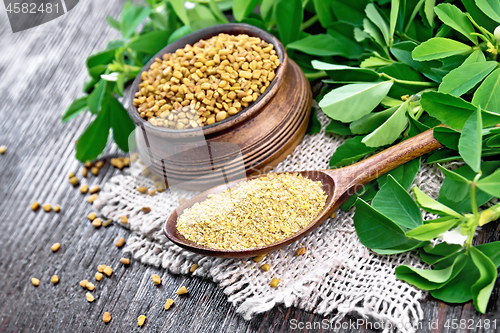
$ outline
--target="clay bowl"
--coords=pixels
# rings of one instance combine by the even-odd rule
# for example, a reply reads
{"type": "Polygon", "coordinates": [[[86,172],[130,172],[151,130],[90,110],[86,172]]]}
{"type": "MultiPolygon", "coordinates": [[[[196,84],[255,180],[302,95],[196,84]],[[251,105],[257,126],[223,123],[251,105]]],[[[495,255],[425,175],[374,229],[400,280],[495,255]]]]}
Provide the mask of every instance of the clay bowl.
{"type": "Polygon", "coordinates": [[[283,46],[277,38],[263,30],[250,25],[237,23],[219,25],[200,30],[186,36],[167,46],[154,57],[144,66],[143,71],[148,69],[153,62],[167,53],[171,53],[187,44],[193,44],[202,39],[207,39],[220,33],[241,34],[258,37],[267,42],[273,44],[281,63],[276,72],[276,76],[266,91],[252,104],[237,114],[215,124],[194,129],[177,130],[154,126],[140,116],[132,101],[141,81],[140,74],[134,80],[129,98],[128,112],[136,126],[135,137],[137,150],[141,158],[152,172],[165,179],[169,186],[175,185],[182,188],[194,190],[203,190],[248,175],[254,175],[269,171],[287,156],[298,144],[304,136],[307,126],[311,107],[312,95],[308,81],[298,66],[288,58],[283,46]]]}

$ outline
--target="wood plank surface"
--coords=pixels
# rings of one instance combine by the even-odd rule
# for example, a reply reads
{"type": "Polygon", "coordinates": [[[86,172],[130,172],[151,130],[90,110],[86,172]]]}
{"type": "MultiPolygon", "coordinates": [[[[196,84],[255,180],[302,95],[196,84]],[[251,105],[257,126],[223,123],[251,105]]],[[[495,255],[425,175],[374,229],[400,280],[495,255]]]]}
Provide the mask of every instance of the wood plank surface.
{"type": "MultiPolygon", "coordinates": [[[[66,124],[60,124],[60,115],[73,99],[82,95],[81,86],[87,78],[84,63],[86,56],[103,48],[110,39],[119,38],[119,33],[108,27],[105,20],[106,15],[117,17],[124,0],[86,0],[61,18],[30,30],[13,34],[7,21],[7,14],[0,4],[0,144],[8,147],[7,153],[0,156],[0,332],[291,332],[321,332],[329,329],[293,329],[293,321],[320,323],[324,317],[297,309],[279,306],[246,322],[227,301],[227,296],[214,283],[199,278],[175,275],[134,262],[128,268],[120,264],[121,252],[114,244],[119,237],[127,238],[129,232],[117,226],[95,229],[85,217],[93,210],[80,192],[68,183],[68,174],[82,167],[74,158],[74,143],[91,119],[88,114],[66,124]],[[95,301],[90,304],[85,300],[85,292],[77,282],[85,278],[96,284],[95,301]],[[30,206],[35,201],[61,206],[61,213],[32,212],[30,206]],[[96,283],[93,277],[99,264],[110,265],[114,271],[113,276],[96,283]],[[172,297],[180,285],[185,285],[191,293],[184,297],[172,297]],[[172,298],[177,302],[169,312],[162,309],[167,298],[172,298]],[[164,282],[158,287],[151,284],[151,275],[157,273],[164,282]],[[147,315],[145,327],[137,327],[138,315],[147,315]],[[109,324],[102,323],[103,312],[111,312],[112,320],[109,324]],[[49,280],[54,273],[60,277],[60,284],[52,285],[49,280]],[[57,241],[62,248],[54,254],[49,247],[57,241]],[[40,279],[40,286],[35,287],[30,283],[31,276],[40,279]]],[[[478,314],[471,303],[460,305],[448,305],[429,298],[423,304],[425,318],[421,332],[500,332],[500,284],[498,280],[486,315],[478,314]],[[498,320],[497,328],[453,329],[444,327],[445,320],[460,319],[472,320],[476,325],[480,319],[498,320]],[[439,320],[438,329],[429,329],[429,322],[439,320]]],[[[362,318],[348,316],[342,320],[343,327],[336,332],[373,332],[368,323],[359,327],[351,324],[362,318]]],[[[118,172],[107,163],[97,178],[91,175],[83,182],[102,185],[118,172]]],[[[499,224],[489,227],[477,238],[481,242],[499,240],[499,224]]],[[[118,153],[108,148],[106,154],[118,153]]]]}

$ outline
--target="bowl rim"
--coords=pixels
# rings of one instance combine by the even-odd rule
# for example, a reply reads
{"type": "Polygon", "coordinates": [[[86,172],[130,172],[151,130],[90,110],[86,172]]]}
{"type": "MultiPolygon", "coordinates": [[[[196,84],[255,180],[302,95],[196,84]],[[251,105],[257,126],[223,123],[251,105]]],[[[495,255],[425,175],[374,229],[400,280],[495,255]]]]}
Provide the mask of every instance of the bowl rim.
{"type": "Polygon", "coordinates": [[[263,106],[275,95],[284,78],[288,65],[288,56],[282,43],[274,36],[268,32],[257,27],[243,23],[228,23],[213,26],[202,29],[189,34],[166,46],[149,60],[144,66],[134,80],[131,87],[128,98],[128,105],[127,112],[132,119],[136,126],[140,126],[142,130],[166,138],[182,138],[197,137],[201,135],[210,135],[227,129],[254,116],[261,111],[263,106]],[[154,126],[148,121],[140,117],[138,110],[133,104],[133,100],[140,84],[142,72],[147,71],[156,58],[160,58],[167,53],[171,53],[187,44],[193,44],[202,39],[207,39],[221,33],[234,34],[246,34],[254,37],[258,37],[269,43],[273,44],[281,63],[276,72],[276,76],[264,93],[254,102],[249,106],[237,114],[214,124],[197,128],[179,130],[156,126],[154,126]]]}

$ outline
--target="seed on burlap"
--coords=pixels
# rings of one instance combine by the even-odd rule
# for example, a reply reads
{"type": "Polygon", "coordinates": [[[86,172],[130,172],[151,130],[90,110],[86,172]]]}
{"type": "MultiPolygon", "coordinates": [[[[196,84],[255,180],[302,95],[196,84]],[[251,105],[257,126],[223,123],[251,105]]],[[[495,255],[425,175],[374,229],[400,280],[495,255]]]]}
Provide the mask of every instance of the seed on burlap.
{"type": "Polygon", "coordinates": [[[161,279],[158,275],[154,274],[153,276],[152,274],[152,280],[155,285],[157,285],[161,284],[161,279]]]}
{"type": "Polygon", "coordinates": [[[179,288],[176,292],[176,294],[181,295],[188,293],[188,291],[185,286],[183,286],[179,288]]]}
{"type": "Polygon", "coordinates": [[[107,323],[111,321],[111,316],[109,312],[105,312],[103,315],[103,322],[107,323]]]}
{"type": "Polygon", "coordinates": [[[116,245],[118,248],[122,247],[125,243],[125,239],[123,238],[119,238],[116,243],[116,245]]]}
{"type": "Polygon", "coordinates": [[[32,284],[35,286],[39,286],[39,279],[33,277],[31,280],[32,284]]]}

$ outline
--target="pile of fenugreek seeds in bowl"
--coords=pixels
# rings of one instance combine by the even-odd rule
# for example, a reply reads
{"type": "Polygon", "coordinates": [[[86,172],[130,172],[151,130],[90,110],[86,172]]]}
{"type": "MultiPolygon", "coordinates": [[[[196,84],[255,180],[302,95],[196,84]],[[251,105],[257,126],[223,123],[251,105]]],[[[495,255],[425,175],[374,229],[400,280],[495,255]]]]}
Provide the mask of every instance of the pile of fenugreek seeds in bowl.
{"type": "Polygon", "coordinates": [[[258,99],[266,90],[275,77],[280,61],[273,45],[256,37],[251,37],[245,34],[231,35],[222,33],[207,40],[201,40],[193,45],[188,45],[171,53],[163,55],[162,59],[156,58],[148,71],[142,72],[138,91],[135,95],[133,102],[141,117],[148,120],[152,125],[179,130],[207,126],[224,120],[240,112],[258,99]]]}
{"type": "Polygon", "coordinates": [[[310,224],[322,210],[327,200],[327,194],[323,191],[321,182],[316,182],[297,174],[286,174],[271,174],[251,180],[242,182],[222,193],[209,195],[203,202],[197,203],[184,211],[177,221],[177,230],[187,239],[200,245],[215,249],[238,250],[266,246],[284,239],[296,233],[310,224]]]}

